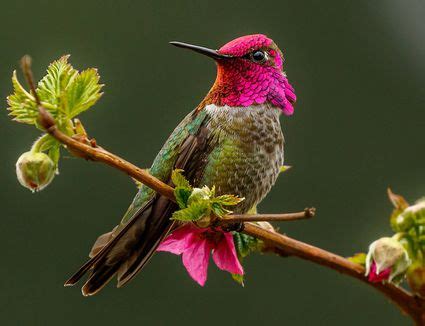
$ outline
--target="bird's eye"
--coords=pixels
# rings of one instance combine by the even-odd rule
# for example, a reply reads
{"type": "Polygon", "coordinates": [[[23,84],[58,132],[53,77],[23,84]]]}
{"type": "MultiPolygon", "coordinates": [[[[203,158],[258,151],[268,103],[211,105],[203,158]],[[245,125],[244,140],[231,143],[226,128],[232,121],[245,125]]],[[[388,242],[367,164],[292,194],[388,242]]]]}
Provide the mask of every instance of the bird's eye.
{"type": "Polygon", "coordinates": [[[252,60],[257,63],[265,63],[263,62],[267,61],[268,57],[267,53],[261,50],[258,50],[253,52],[252,51],[251,56],[252,60]]]}

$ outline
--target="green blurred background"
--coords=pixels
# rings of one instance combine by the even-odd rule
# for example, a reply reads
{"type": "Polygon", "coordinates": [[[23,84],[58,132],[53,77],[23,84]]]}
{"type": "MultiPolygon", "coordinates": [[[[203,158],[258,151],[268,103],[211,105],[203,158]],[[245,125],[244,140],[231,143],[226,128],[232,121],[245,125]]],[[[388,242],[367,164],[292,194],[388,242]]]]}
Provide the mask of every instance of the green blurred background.
{"type": "MultiPolygon", "coordinates": [[[[296,211],[312,204],[318,208],[317,219],[279,225],[281,230],[291,236],[344,255],[365,250],[370,242],[391,232],[387,223],[391,208],[386,196],[387,185],[413,201],[425,194],[424,108],[425,60],[425,4],[421,1],[246,1],[97,1],[76,0],[72,1],[2,1],[0,27],[0,92],[3,99],[11,92],[11,73],[24,53],[33,55],[35,76],[41,77],[48,63],[66,53],[72,54],[71,61],[76,68],[98,67],[105,85],[105,94],[96,107],[82,116],[89,133],[110,150],[143,167],[148,167],[168,135],[186,113],[196,106],[208,90],[215,76],[215,65],[207,58],[169,46],[168,41],[179,40],[216,48],[237,36],[260,32],[272,37],[286,54],[286,70],[299,98],[294,116],[282,120],[286,141],[286,163],[295,167],[280,179],[261,207],[261,211],[274,212],[296,211]]],[[[119,172],[100,164],[90,163],[66,155],[61,162],[61,173],[45,191],[34,195],[19,185],[15,177],[14,164],[19,155],[28,149],[38,134],[34,129],[10,122],[4,109],[0,117],[0,183],[2,261],[0,265],[0,320],[2,325],[115,325],[119,323],[137,325],[253,325],[257,324],[308,325],[370,325],[378,323],[389,325],[406,325],[410,322],[380,294],[368,286],[332,271],[295,258],[282,259],[271,256],[252,256],[244,262],[247,273],[245,289],[239,286],[227,275],[210,266],[208,284],[202,289],[187,276],[178,256],[159,253],[130,285],[118,290],[112,284],[94,298],[83,298],[78,287],[64,289],[62,283],[83,262],[95,238],[116,225],[136,191],[133,182],[119,172]]]]}

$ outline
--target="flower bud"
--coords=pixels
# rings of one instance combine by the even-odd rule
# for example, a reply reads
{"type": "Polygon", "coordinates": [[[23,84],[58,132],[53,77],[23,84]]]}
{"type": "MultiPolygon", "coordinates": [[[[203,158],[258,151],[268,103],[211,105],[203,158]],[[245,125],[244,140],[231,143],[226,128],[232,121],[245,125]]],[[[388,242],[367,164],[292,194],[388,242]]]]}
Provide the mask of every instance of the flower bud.
{"type": "Polygon", "coordinates": [[[414,262],[409,268],[406,275],[407,275],[407,280],[412,292],[419,296],[423,298],[425,298],[425,265],[424,265],[419,262],[414,262]]]}
{"type": "Polygon", "coordinates": [[[187,204],[188,206],[193,203],[201,201],[205,201],[209,199],[211,194],[211,190],[207,187],[206,186],[202,188],[194,188],[192,191],[191,195],[189,196],[187,204]]]}
{"type": "Polygon", "coordinates": [[[370,282],[392,281],[396,278],[398,279],[403,277],[408,267],[410,266],[411,262],[407,252],[401,244],[395,239],[387,237],[383,237],[373,242],[369,247],[369,251],[366,258],[366,274],[370,282]]]}
{"type": "Polygon", "coordinates": [[[16,172],[18,180],[21,185],[29,189],[34,192],[39,191],[43,189],[51,182],[54,177],[56,170],[55,164],[54,163],[47,154],[39,152],[26,152],[21,155],[18,160],[16,164],[16,172]]]}
{"type": "Polygon", "coordinates": [[[422,199],[418,201],[413,205],[408,207],[405,211],[406,212],[411,214],[414,215],[415,220],[419,223],[423,222],[425,219],[425,199],[422,199]]]}
{"type": "Polygon", "coordinates": [[[406,209],[404,212],[396,216],[391,222],[392,228],[397,232],[401,232],[408,231],[414,224],[414,218],[413,214],[406,209]]]}
{"type": "Polygon", "coordinates": [[[401,213],[395,217],[392,221],[392,228],[398,232],[405,232],[412,228],[414,224],[421,224],[425,222],[425,201],[421,200],[414,205],[408,207],[401,213]]]}

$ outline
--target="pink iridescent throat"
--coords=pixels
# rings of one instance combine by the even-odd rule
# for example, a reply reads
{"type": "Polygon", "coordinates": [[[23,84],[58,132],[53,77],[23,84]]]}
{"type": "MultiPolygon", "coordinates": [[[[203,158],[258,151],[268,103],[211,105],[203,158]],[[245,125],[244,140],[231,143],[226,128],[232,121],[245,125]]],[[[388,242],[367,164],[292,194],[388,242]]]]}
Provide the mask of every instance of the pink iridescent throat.
{"type": "Polygon", "coordinates": [[[288,81],[282,69],[283,61],[281,53],[271,40],[262,34],[247,36],[231,41],[218,50],[219,53],[231,55],[235,57],[231,59],[217,61],[218,68],[216,80],[211,90],[202,104],[210,104],[246,107],[257,104],[262,104],[267,102],[279,108],[287,115],[292,115],[294,111],[293,103],[296,101],[296,96],[293,88],[288,81]],[[256,48],[266,48],[270,58],[269,62],[263,64],[259,64],[242,57],[256,48]]]}

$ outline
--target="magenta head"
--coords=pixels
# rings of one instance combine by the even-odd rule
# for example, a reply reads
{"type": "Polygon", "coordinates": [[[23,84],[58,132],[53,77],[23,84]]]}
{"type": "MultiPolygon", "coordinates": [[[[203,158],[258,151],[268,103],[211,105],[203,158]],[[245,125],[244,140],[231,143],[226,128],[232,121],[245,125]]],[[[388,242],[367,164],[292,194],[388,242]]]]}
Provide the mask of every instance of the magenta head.
{"type": "Polygon", "coordinates": [[[188,48],[211,57],[215,59],[218,66],[218,72],[216,82],[207,96],[205,100],[208,103],[213,103],[218,105],[241,106],[246,107],[257,104],[269,103],[274,106],[280,108],[286,115],[290,115],[294,112],[293,104],[296,99],[293,87],[289,83],[283,70],[283,58],[282,53],[272,40],[261,34],[256,34],[240,37],[224,45],[218,50],[212,50],[210,49],[177,42],[172,42],[173,45],[188,48]]]}

